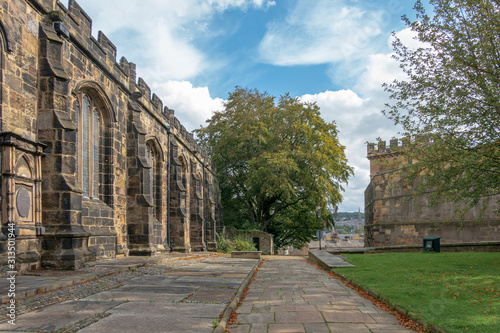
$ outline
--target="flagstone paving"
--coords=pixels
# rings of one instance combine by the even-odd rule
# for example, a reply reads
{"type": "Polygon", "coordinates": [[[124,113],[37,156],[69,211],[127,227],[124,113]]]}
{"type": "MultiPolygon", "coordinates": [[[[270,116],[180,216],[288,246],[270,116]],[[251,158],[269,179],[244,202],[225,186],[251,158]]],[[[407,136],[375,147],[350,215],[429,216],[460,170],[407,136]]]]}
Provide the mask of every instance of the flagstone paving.
{"type": "Polygon", "coordinates": [[[237,310],[237,324],[229,327],[231,333],[247,333],[282,332],[290,333],[301,332],[378,333],[405,333],[414,332],[401,326],[395,317],[374,305],[374,304],[323,271],[308,263],[304,258],[298,257],[273,256],[267,257],[257,274],[254,281],[250,284],[247,295],[237,310]]]}
{"type": "Polygon", "coordinates": [[[25,307],[25,313],[18,313],[14,327],[5,320],[0,322],[0,331],[41,332],[80,332],[84,333],[105,332],[152,332],[211,332],[219,317],[238,290],[243,282],[258,262],[254,259],[234,259],[227,256],[212,256],[206,258],[187,260],[173,264],[168,262],[133,269],[48,293],[23,300],[18,304],[35,304],[32,308],[25,307]]]}
{"type": "MultiPolygon", "coordinates": [[[[227,256],[194,257],[179,261],[161,261],[144,266],[138,258],[116,260],[94,269],[71,272],[46,272],[44,276],[22,278],[19,283],[25,295],[33,295],[37,292],[73,282],[77,284],[19,300],[15,327],[0,320],[0,331],[37,332],[81,332],[85,333],[104,332],[211,332],[218,321],[219,316],[233,297],[258,261],[253,259],[234,259],[227,256]],[[98,273],[94,280],[80,283],[89,278],[88,273],[98,273]]],[[[402,327],[393,316],[380,309],[323,271],[308,263],[304,258],[287,256],[268,256],[249,288],[246,298],[237,310],[239,324],[229,327],[231,333],[280,332],[336,332],[347,333],[370,332],[405,333],[412,332],[402,327]]],[[[5,316],[5,303],[0,307],[0,318],[5,316]]]]}

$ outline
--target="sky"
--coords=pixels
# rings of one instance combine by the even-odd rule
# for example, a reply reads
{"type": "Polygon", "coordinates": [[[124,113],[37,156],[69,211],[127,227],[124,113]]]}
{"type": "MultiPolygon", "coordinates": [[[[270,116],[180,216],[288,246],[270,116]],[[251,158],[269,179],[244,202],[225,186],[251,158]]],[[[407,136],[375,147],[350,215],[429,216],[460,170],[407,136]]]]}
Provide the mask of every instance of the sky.
{"type": "Polygon", "coordinates": [[[303,101],[316,102],[324,119],[337,125],[340,143],[346,147],[346,155],[355,172],[345,189],[338,211],[364,211],[364,191],[369,183],[369,162],[366,157],[366,142],[374,142],[378,137],[388,141],[402,131],[381,113],[390,98],[380,84],[404,78],[397,62],[391,58],[393,50],[391,44],[393,30],[408,45],[414,43],[413,36],[401,20],[402,15],[413,16],[413,1],[401,0],[79,0],[79,4],[93,20],[92,33],[95,38],[101,29],[117,48],[117,61],[123,56],[137,65],[137,73],[175,114],[189,131],[200,128],[215,110],[222,110],[224,101],[236,86],[267,92],[276,97],[289,93],[303,101]]]}

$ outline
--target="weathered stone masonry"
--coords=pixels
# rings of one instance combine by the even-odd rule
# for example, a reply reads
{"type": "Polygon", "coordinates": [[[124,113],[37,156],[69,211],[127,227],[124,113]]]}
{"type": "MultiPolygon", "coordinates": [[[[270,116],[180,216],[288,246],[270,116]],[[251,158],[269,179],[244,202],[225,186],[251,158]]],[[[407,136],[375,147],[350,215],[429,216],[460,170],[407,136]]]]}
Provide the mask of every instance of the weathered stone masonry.
{"type": "Polygon", "coordinates": [[[56,0],[4,0],[0,9],[0,79],[1,93],[0,110],[1,220],[0,247],[2,269],[6,268],[7,224],[12,221],[16,224],[17,269],[22,271],[42,266],[68,268],[80,267],[86,261],[125,255],[150,255],[170,251],[215,250],[215,232],[221,230],[220,197],[213,164],[174,115],[174,111],[165,106],[142,78],[136,78],[136,65],[123,58],[117,63],[115,45],[99,30],[97,41],[91,34],[92,20],[74,0],[70,0],[67,9],[56,0]]]}
{"type": "Polygon", "coordinates": [[[428,237],[441,237],[441,243],[445,245],[447,250],[500,250],[500,218],[493,213],[497,208],[496,204],[500,195],[485,197],[481,200],[489,200],[489,208],[485,211],[481,223],[477,222],[480,204],[465,215],[464,220],[452,219],[452,203],[445,202],[429,207],[430,198],[426,196],[413,197],[413,187],[405,185],[404,174],[401,169],[405,162],[400,151],[405,148],[404,143],[396,139],[391,141],[388,147],[385,142],[381,142],[377,145],[369,144],[367,151],[370,162],[370,183],[365,191],[365,246],[378,248],[382,250],[394,247],[401,249],[405,247],[421,247],[423,238],[428,237]]]}

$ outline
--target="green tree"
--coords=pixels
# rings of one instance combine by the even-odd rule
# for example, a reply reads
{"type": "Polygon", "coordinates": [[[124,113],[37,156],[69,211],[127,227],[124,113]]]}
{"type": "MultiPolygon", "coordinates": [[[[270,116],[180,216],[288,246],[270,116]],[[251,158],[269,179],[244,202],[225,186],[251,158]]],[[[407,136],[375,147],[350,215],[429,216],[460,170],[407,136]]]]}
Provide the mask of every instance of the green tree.
{"type": "Polygon", "coordinates": [[[315,104],[302,102],[297,98],[293,98],[286,94],[277,101],[274,96],[253,90],[236,87],[235,91],[229,94],[224,110],[217,112],[207,121],[208,125],[196,131],[201,145],[206,149],[217,167],[217,175],[222,195],[222,202],[224,209],[224,224],[239,227],[255,227],[275,235],[277,246],[291,244],[299,245],[311,240],[320,220],[326,225],[334,223],[328,208],[335,207],[341,202],[343,187],[353,170],[348,166],[343,147],[339,143],[335,124],[326,122],[321,118],[319,107],[315,104]]]}
{"type": "Polygon", "coordinates": [[[408,138],[408,149],[402,150],[412,165],[407,169],[408,182],[418,183],[417,178],[426,180],[415,187],[417,194],[427,194],[432,183],[432,205],[442,200],[454,202],[454,212],[461,217],[475,205],[482,202],[483,210],[488,203],[496,204],[490,195],[500,193],[500,2],[496,0],[429,0],[434,9],[433,15],[427,14],[421,1],[417,1],[414,8],[417,14],[415,22],[403,17],[408,27],[417,33],[417,39],[422,43],[420,48],[408,48],[396,36],[393,44],[399,65],[407,75],[407,79],[384,85],[394,101],[384,113],[396,123],[402,125],[408,138]]]}

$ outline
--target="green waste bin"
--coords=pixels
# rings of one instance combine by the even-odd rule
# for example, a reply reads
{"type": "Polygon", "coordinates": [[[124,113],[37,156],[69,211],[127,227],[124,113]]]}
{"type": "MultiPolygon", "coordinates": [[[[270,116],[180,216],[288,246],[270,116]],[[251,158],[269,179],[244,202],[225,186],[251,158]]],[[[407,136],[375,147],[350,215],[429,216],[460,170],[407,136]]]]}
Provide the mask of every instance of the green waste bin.
{"type": "Polygon", "coordinates": [[[429,237],[423,239],[423,250],[426,252],[440,252],[440,237],[429,237]]]}

